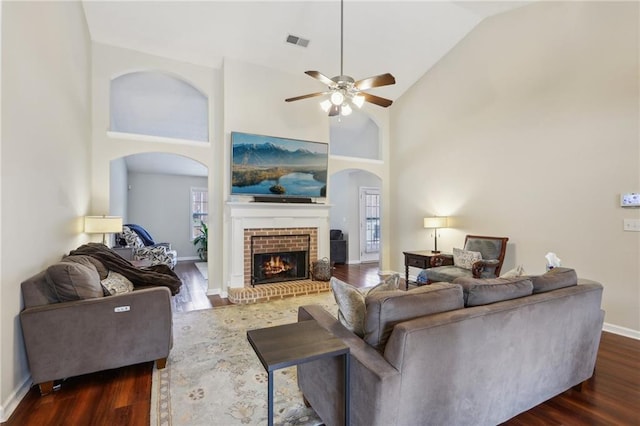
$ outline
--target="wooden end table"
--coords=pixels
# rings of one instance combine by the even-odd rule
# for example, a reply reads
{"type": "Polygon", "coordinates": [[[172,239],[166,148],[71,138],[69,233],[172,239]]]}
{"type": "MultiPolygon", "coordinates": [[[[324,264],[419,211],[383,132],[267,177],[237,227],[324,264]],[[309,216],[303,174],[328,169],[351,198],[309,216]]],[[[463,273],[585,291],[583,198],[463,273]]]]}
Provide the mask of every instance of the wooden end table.
{"type": "Polygon", "coordinates": [[[434,253],[428,250],[423,251],[410,251],[404,252],[405,276],[406,290],[408,290],[409,282],[409,267],[414,267],[422,269],[426,269],[437,266],[453,265],[453,257],[451,254],[441,253],[434,253]],[[438,263],[440,259],[442,259],[442,263],[438,263]]]}
{"type": "Polygon", "coordinates": [[[350,410],[349,395],[349,347],[322,327],[314,319],[295,323],[247,331],[248,340],[268,374],[268,425],[273,426],[273,372],[278,369],[297,365],[327,357],[342,356],[344,361],[344,403],[345,425],[349,425],[350,410]]]}

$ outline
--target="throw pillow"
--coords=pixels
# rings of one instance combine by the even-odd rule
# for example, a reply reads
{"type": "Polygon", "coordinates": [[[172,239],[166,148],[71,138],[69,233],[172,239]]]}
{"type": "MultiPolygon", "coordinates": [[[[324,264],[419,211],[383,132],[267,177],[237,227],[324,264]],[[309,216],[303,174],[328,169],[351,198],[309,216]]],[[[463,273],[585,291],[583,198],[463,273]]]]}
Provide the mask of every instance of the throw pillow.
{"type": "Polygon", "coordinates": [[[577,274],[574,269],[562,267],[555,267],[542,275],[536,276],[531,276],[530,278],[533,284],[533,293],[540,293],[571,286],[577,285],[577,274]]]}
{"type": "Polygon", "coordinates": [[[463,308],[464,304],[461,286],[449,283],[435,283],[428,286],[423,286],[409,291],[379,292],[368,295],[365,300],[366,304],[364,326],[364,339],[369,345],[382,352],[396,324],[405,321],[427,315],[463,308]]]}
{"type": "Polygon", "coordinates": [[[90,267],[86,265],[74,262],[64,262],[64,261],[52,265],[47,268],[45,272],[45,278],[48,284],[60,302],[100,297],[104,296],[103,288],[100,282],[99,275],[95,267],[90,267]]]}
{"type": "Polygon", "coordinates": [[[338,320],[349,330],[360,337],[364,337],[364,319],[366,310],[365,303],[365,297],[370,294],[389,291],[398,291],[399,274],[393,274],[377,285],[371,288],[359,289],[334,277],[331,277],[330,283],[338,308],[338,320]]]}
{"type": "Polygon", "coordinates": [[[456,266],[465,269],[471,270],[474,262],[482,259],[482,256],[480,252],[461,250],[463,249],[453,248],[453,254],[454,266],[456,266]]]}
{"type": "Polygon", "coordinates": [[[502,301],[509,300],[526,296],[531,295],[533,291],[533,285],[529,277],[503,278],[484,279],[480,278],[461,277],[454,280],[454,284],[459,284],[463,290],[465,307],[479,306],[502,301]]]}
{"type": "Polygon", "coordinates": [[[100,282],[108,291],[110,295],[114,295],[132,292],[134,290],[134,286],[132,282],[124,276],[114,271],[109,271],[107,277],[100,282]]]}
{"type": "Polygon", "coordinates": [[[500,278],[511,278],[518,277],[526,274],[522,265],[520,265],[500,275],[500,278]]]}

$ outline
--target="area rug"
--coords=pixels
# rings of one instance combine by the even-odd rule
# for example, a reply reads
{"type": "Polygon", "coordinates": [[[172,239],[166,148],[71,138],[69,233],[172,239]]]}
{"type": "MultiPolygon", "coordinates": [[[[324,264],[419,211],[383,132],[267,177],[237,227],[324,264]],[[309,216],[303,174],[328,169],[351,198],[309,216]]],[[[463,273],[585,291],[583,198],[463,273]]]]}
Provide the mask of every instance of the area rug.
{"type": "Polygon", "coordinates": [[[208,280],[208,263],[206,262],[196,262],[195,265],[198,270],[205,280],[208,280]]]}
{"type": "MultiPolygon", "coordinates": [[[[331,292],[310,296],[294,297],[263,303],[217,307],[212,309],[174,314],[174,343],[165,370],[154,369],[152,385],[151,426],[262,425],[267,424],[267,375],[246,338],[246,330],[296,322],[298,306],[318,303],[335,315],[337,309],[331,292]]],[[[297,384],[296,367],[291,367],[274,372],[274,425],[318,425],[322,423],[313,410],[305,407],[297,384]]]]}

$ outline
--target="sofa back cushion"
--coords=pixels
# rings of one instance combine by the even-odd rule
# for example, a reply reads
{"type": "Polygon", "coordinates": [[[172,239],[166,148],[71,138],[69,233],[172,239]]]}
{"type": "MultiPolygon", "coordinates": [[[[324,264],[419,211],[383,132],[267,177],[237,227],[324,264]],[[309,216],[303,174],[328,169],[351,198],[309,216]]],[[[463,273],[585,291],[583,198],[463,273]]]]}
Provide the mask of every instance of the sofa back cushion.
{"type": "Polygon", "coordinates": [[[571,286],[576,285],[578,280],[576,271],[574,269],[561,267],[556,267],[541,275],[528,277],[532,280],[533,286],[533,293],[540,293],[571,286]]]}
{"type": "Polygon", "coordinates": [[[531,295],[533,290],[533,285],[531,281],[528,277],[505,278],[479,278],[461,277],[454,280],[454,283],[461,285],[464,293],[464,303],[465,307],[479,306],[526,296],[531,295]]]}
{"type": "Polygon", "coordinates": [[[27,279],[21,283],[21,289],[25,308],[50,304],[59,302],[58,298],[49,285],[45,277],[46,271],[42,271],[37,274],[27,279]]]}
{"type": "Polygon", "coordinates": [[[99,275],[95,267],[90,267],[84,264],[73,262],[66,262],[62,261],[48,267],[45,273],[46,280],[52,291],[60,302],[100,297],[104,297],[105,293],[100,281],[99,275]]]}
{"type": "Polygon", "coordinates": [[[364,339],[369,345],[382,352],[395,325],[401,322],[426,315],[464,308],[462,289],[459,285],[448,283],[434,283],[434,284],[407,291],[380,292],[368,295],[365,300],[366,308],[364,327],[364,339]]]}

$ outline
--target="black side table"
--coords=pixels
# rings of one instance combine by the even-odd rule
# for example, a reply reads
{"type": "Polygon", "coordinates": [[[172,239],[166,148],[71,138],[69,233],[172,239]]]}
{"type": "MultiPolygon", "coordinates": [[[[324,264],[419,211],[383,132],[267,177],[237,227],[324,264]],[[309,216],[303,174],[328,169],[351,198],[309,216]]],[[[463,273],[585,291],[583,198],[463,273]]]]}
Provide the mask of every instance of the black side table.
{"type": "Polygon", "coordinates": [[[278,369],[305,363],[326,357],[343,356],[345,368],[344,384],[345,388],[344,401],[345,425],[349,425],[350,409],[349,374],[349,347],[337,338],[317,324],[316,320],[309,320],[295,323],[247,331],[247,338],[268,374],[268,425],[273,426],[273,372],[278,369]]]}

